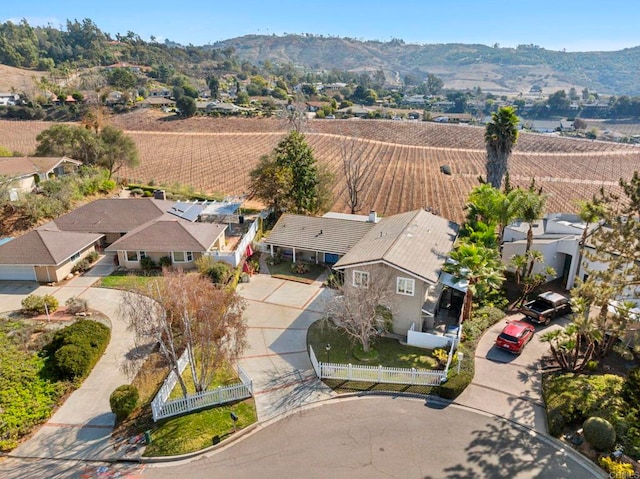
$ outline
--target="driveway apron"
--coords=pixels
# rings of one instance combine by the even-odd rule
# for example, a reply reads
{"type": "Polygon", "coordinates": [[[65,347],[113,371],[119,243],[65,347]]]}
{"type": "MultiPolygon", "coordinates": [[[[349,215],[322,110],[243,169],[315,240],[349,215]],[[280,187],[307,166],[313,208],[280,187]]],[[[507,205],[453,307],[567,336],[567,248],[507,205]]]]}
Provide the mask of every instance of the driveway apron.
{"type": "Polygon", "coordinates": [[[316,377],[309,359],[306,343],[307,328],[314,322],[322,317],[325,303],[331,297],[331,292],[323,288],[321,282],[317,281],[311,285],[276,279],[264,274],[253,276],[249,283],[241,284],[238,289],[239,294],[245,298],[247,306],[245,314],[248,324],[248,347],[239,363],[253,380],[254,394],[259,420],[264,421],[310,403],[334,397],[335,393],[316,377]]]}
{"type": "Polygon", "coordinates": [[[540,336],[546,332],[560,327],[568,321],[565,317],[555,321],[549,326],[536,326],[536,331],[533,338],[519,356],[495,347],[495,340],[505,325],[505,320],[522,320],[522,314],[516,314],[506,318],[492,327],[482,336],[477,347],[475,358],[464,358],[465,361],[475,360],[475,373],[473,381],[457,399],[456,403],[470,407],[506,418],[542,433],[548,433],[546,419],[546,411],[542,397],[540,359],[548,351],[548,345],[540,340],[540,336]]]}

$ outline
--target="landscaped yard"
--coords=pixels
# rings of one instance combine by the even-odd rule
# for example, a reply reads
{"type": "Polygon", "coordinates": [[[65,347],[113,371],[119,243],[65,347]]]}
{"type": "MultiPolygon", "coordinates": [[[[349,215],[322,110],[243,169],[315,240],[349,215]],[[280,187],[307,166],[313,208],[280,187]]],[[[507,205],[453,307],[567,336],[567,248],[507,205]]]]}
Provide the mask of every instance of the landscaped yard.
{"type": "MultiPolygon", "coordinates": [[[[205,409],[187,414],[166,419],[153,423],[150,404],[167,374],[166,364],[159,353],[155,352],[149,356],[132,382],[138,389],[140,396],[140,406],[132,416],[119,425],[114,437],[128,438],[142,434],[146,431],[150,431],[152,442],[145,450],[144,456],[166,456],[183,454],[196,451],[212,445],[214,436],[219,440],[223,440],[233,433],[233,422],[230,415],[231,411],[238,416],[237,429],[239,430],[257,422],[257,414],[253,397],[242,401],[205,409]]],[[[228,380],[238,382],[227,374],[220,374],[215,381],[216,386],[228,380]]],[[[176,398],[181,396],[180,386],[176,386],[173,391],[171,397],[176,398]]],[[[188,379],[190,375],[188,367],[183,374],[188,379]]],[[[193,390],[192,385],[188,389],[193,390]]]]}
{"type": "Polygon", "coordinates": [[[314,281],[326,270],[325,266],[312,263],[304,263],[296,262],[297,268],[292,268],[294,263],[287,261],[282,261],[276,264],[270,264],[268,258],[267,262],[270,274],[275,277],[309,283],[314,281]]]}
{"type": "Polygon", "coordinates": [[[127,271],[117,270],[110,275],[103,278],[100,281],[96,286],[106,288],[125,290],[131,290],[144,285],[152,279],[162,275],[162,271],[145,272],[127,271]]]}
{"type": "Polygon", "coordinates": [[[329,320],[324,319],[314,323],[309,329],[307,339],[307,344],[312,346],[319,361],[345,364],[380,365],[387,367],[395,367],[425,369],[437,369],[437,361],[432,355],[432,350],[402,345],[397,339],[380,337],[374,341],[373,347],[378,354],[374,361],[360,361],[354,355],[354,350],[358,347],[348,337],[329,320]],[[327,352],[327,345],[332,346],[327,352]]]}

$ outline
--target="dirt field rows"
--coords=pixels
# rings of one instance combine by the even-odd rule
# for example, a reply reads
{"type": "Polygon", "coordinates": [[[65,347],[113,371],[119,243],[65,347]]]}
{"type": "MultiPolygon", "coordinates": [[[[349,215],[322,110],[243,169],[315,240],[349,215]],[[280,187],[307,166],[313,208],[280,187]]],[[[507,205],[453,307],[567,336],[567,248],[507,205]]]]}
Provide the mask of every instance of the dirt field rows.
{"type": "MultiPolygon", "coordinates": [[[[308,122],[306,136],[318,161],[327,164],[336,175],[334,211],[345,211],[345,185],[341,178],[340,149],[343,142],[354,137],[359,144],[360,159],[371,170],[370,178],[363,192],[363,210],[374,209],[384,216],[421,207],[429,208],[454,221],[462,221],[464,201],[469,192],[477,183],[477,176],[485,174],[484,128],[409,122],[324,120],[308,122]],[[452,176],[440,173],[440,165],[451,166],[452,176]]],[[[113,122],[127,131],[135,140],[140,152],[141,164],[138,168],[121,172],[122,178],[168,185],[175,183],[192,185],[197,191],[236,194],[247,193],[248,174],[262,155],[269,153],[286,132],[286,124],[277,120],[261,119],[220,119],[194,118],[187,120],[166,120],[156,113],[146,112],[116,117],[113,122]]],[[[574,211],[576,200],[588,199],[602,187],[609,191],[617,191],[619,178],[630,178],[634,170],[640,170],[640,148],[612,143],[573,140],[523,133],[510,160],[511,181],[526,188],[533,177],[549,196],[547,211],[574,211]]],[[[35,147],[37,134],[51,125],[43,122],[0,122],[0,145],[29,154],[35,147]]]]}

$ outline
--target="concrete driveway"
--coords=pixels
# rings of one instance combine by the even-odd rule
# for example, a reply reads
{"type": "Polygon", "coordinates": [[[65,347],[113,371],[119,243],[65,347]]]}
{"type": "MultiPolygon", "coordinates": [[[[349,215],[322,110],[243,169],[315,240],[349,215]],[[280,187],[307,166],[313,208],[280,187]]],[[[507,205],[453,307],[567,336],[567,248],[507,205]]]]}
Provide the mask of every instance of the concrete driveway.
{"type": "Polygon", "coordinates": [[[546,332],[568,324],[569,320],[567,317],[557,319],[548,326],[535,325],[536,331],[533,338],[519,356],[495,347],[495,340],[502,330],[507,320],[519,320],[523,318],[523,314],[514,314],[502,320],[488,330],[479,341],[475,358],[475,376],[470,386],[456,399],[456,403],[491,413],[519,423],[543,433],[547,433],[546,413],[541,393],[541,381],[540,358],[548,352],[549,345],[540,341],[540,336],[546,332]]]}
{"type": "Polygon", "coordinates": [[[117,459],[123,454],[115,450],[111,441],[111,434],[116,418],[110,410],[109,396],[117,386],[129,383],[131,379],[122,368],[128,354],[134,347],[132,334],[127,330],[128,324],[118,311],[122,293],[117,290],[90,288],[102,276],[111,270],[106,268],[80,276],[57,286],[41,286],[36,283],[0,282],[0,309],[4,312],[21,309],[20,302],[27,294],[34,293],[39,295],[52,294],[63,305],[67,299],[73,296],[88,299],[89,308],[99,311],[108,317],[111,325],[111,340],[104,354],[89,376],[77,390],[73,392],[47,422],[31,437],[11,453],[12,457],[36,458],[110,460],[117,459]]]}
{"type": "Polygon", "coordinates": [[[250,282],[239,285],[238,292],[246,300],[247,306],[245,313],[248,324],[248,347],[239,363],[253,380],[254,394],[259,420],[264,421],[309,403],[334,397],[335,393],[316,377],[309,359],[306,343],[307,328],[314,322],[323,317],[324,305],[331,296],[331,291],[322,287],[320,280],[310,285],[272,278],[268,275],[261,274],[252,277],[250,282]]]}

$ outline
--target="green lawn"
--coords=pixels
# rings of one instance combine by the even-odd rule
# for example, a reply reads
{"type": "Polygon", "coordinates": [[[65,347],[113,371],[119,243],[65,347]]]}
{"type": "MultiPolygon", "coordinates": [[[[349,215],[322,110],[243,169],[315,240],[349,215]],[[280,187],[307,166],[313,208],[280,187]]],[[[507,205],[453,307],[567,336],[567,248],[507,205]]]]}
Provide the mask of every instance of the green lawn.
{"type": "MultiPolygon", "coordinates": [[[[209,390],[213,390],[221,386],[226,386],[239,383],[240,381],[233,369],[217,370],[214,379],[208,389],[209,390]]],[[[192,377],[191,369],[188,364],[182,374],[183,379],[184,379],[188,394],[195,394],[195,388],[192,377]]],[[[169,400],[176,399],[183,397],[182,390],[179,384],[176,384],[169,397],[169,400]]]]}
{"type": "Polygon", "coordinates": [[[326,266],[309,263],[303,263],[308,266],[308,272],[303,273],[292,272],[291,268],[293,263],[289,261],[283,261],[278,264],[271,265],[267,259],[269,271],[271,275],[284,278],[290,278],[293,280],[301,280],[304,282],[313,282],[326,270],[326,266]]]}
{"type": "Polygon", "coordinates": [[[402,345],[396,339],[388,338],[378,338],[373,342],[373,347],[378,354],[375,360],[366,362],[358,360],[354,355],[355,346],[350,339],[329,320],[324,319],[314,323],[309,329],[307,339],[307,344],[312,346],[319,361],[341,363],[345,364],[382,365],[388,367],[396,367],[426,369],[437,369],[437,360],[431,356],[432,350],[402,345]],[[327,352],[326,348],[327,344],[331,344],[331,349],[327,352]]]}
{"type": "Polygon", "coordinates": [[[131,290],[144,285],[151,280],[161,275],[162,271],[154,272],[145,272],[147,273],[132,271],[123,271],[119,270],[112,273],[112,274],[101,279],[97,286],[107,288],[126,290],[131,290]]]}
{"type": "Polygon", "coordinates": [[[230,415],[232,411],[238,418],[237,429],[242,429],[256,422],[257,416],[253,397],[241,402],[233,403],[159,421],[151,431],[151,444],[146,447],[144,455],[148,457],[177,455],[197,451],[212,445],[219,440],[223,440],[234,433],[234,425],[230,415]]]}

